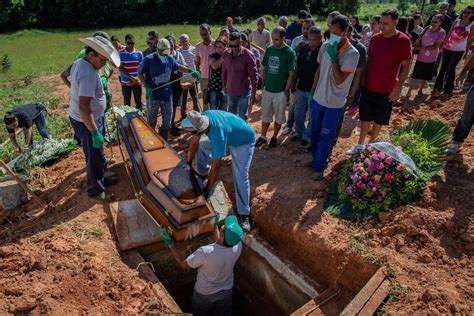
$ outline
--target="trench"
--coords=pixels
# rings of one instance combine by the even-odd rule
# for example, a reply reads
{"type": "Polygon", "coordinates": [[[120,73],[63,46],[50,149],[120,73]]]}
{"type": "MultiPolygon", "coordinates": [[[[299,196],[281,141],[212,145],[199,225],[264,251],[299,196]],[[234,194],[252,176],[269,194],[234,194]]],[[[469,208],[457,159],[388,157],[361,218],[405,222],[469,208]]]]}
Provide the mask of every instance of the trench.
{"type": "MultiPolygon", "coordinates": [[[[288,315],[295,311],[319,293],[314,288],[321,288],[321,285],[302,274],[294,264],[283,260],[268,246],[262,241],[248,235],[244,240],[242,253],[236,264],[234,271],[233,308],[233,315],[288,315]]],[[[183,312],[192,313],[191,299],[197,271],[184,271],[179,268],[167,249],[158,250],[154,247],[143,247],[138,249],[145,261],[152,263],[154,267],[156,275],[183,312]]],[[[188,255],[200,246],[211,242],[211,237],[205,236],[179,246],[182,252],[188,255]]]]}

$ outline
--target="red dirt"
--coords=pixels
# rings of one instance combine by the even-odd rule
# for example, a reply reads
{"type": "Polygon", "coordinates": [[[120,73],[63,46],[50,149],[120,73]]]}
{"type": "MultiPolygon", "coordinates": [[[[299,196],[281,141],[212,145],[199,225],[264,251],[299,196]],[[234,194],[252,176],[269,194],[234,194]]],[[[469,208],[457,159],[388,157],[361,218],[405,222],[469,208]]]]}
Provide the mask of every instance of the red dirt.
{"type": "MultiPolygon", "coordinates": [[[[473,182],[474,136],[468,138],[461,156],[448,163],[443,171],[430,182],[420,198],[410,206],[401,207],[374,220],[355,222],[340,220],[325,213],[322,208],[328,183],[337,173],[340,165],[347,157],[343,154],[358,138],[352,131],[355,121],[347,119],[345,127],[335,148],[325,181],[317,183],[310,179],[311,170],[307,165],[311,155],[302,151],[298,144],[290,144],[286,137],[280,137],[281,146],[271,150],[256,150],[251,171],[252,197],[252,212],[257,227],[256,232],[274,246],[279,253],[295,262],[309,275],[327,286],[339,283],[345,287],[342,296],[322,307],[321,312],[329,314],[341,309],[360,289],[380,265],[387,266],[393,280],[391,297],[383,308],[384,312],[472,313],[473,303],[472,254],[474,250],[474,213],[472,201],[473,182]]],[[[137,277],[137,273],[122,261],[117,251],[109,211],[106,206],[93,203],[85,194],[85,179],[83,155],[78,149],[53,165],[37,170],[30,184],[43,197],[57,206],[35,220],[28,221],[25,213],[40,208],[33,203],[1,217],[0,276],[0,313],[30,310],[35,314],[70,312],[107,313],[129,312],[136,313],[143,310],[146,303],[157,299],[146,282],[137,277]],[[102,234],[96,237],[87,234],[91,227],[100,229],[102,234]]],[[[438,108],[409,104],[395,109],[391,129],[417,118],[437,118],[454,127],[464,102],[464,95],[455,95],[438,108]]],[[[133,195],[125,171],[120,161],[111,169],[119,174],[120,184],[111,188],[118,200],[129,198],[133,195]]],[[[227,186],[230,196],[234,194],[229,163],[224,163],[220,176],[227,186]]],[[[122,102],[120,88],[114,75],[111,87],[116,105],[122,102]]],[[[187,136],[181,136],[171,142],[178,149],[186,149],[187,136]]],[[[260,131],[259,108],[255,107],[251,124],[260,131]]],[[[65,107],[67,100],[67,88],[58,85],[55,92],[65,97],[65,107]]],[[[50,76],[45,81],[58,83],[56,77],[50,76]]]]}

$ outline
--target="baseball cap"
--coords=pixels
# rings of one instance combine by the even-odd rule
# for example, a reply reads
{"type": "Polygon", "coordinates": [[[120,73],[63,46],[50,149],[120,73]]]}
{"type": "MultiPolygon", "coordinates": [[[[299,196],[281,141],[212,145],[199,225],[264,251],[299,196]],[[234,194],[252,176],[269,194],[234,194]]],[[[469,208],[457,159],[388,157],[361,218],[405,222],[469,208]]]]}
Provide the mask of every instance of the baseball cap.
{"type": "Polygon", "coordinates": [[[160,38],[157,44],[157,51],[158,51],[160,55],[169,55],[170,53],[170,47],[171,47],[170,43],[167,38],[162,38],[161,40],[160,38]]]}
{"type": "Polygon", "coordinates": [[[237,219],[235,215],[231,215],[226,217],[224,224],[225,225],[224,236],[225,243],[231,247],[236,245],[242,240],[243,236],[243,231],[239,224],[237,219]]]}

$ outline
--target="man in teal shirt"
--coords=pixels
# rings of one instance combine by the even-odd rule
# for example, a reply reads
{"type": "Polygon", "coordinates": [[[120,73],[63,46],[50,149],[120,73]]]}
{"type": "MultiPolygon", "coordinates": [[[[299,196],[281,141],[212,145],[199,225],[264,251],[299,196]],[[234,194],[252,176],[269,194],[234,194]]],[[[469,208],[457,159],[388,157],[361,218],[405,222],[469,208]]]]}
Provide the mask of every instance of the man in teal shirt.
{"type": "Polygon", "coordinates": [[[256,134],[253,128],[248,125],[243,119],[231,113],[218,110],[209,110],[202,113],[195,111],[190,112],[187,117],[183,122],[183,127],[188,128],[192,128],[197,132],[191,141],[188,156],[188,162],[191,164],[197,153],[197,173],[202,176],[208,176],[207,186],[208,192],[215,184],[220,167],[221,159],[226,156],[227,149],[229,149],[232,159],[232,168],[234,184],[236,195],[237,212],[240,216],[242,227],[249,232],[251,228],[250,221],[250,191],[249,170],[253,155],[256,134]],[[201,139],[202,134],[206,135],[201,139]]]}

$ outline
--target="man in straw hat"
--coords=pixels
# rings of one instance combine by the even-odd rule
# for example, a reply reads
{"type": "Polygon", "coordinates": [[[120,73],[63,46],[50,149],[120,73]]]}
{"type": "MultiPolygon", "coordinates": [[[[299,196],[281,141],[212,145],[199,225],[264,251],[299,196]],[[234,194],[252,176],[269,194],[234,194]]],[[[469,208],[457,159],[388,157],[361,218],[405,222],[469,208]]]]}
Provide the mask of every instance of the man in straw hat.
{"type": "Polygon", "coordinates": [[[87,180],[87,192],[88,196],[104,201],[108,198],[105,193],[105,185],[104,174],[106,170],[106,160],[103,151],[103,147],[105,130],[104,117],[104,112],[106,108],[106,98],[99,74],[99,70],[104,67],[107,61],[111,61],[116,67],[120,67],[120,58],[118,53],[113,46],[110,41],[102,37],[98,36],[78,39],[86,45],[85,56],[74,63],[71,69],[71,89],[69,107],[69,113],[70,121],[76,137],[79,141],[83,149],[86,158],[87,180]]]}
{"type": "Polygon", "coordinates": [[[161,228],[161,233],[165,244],[170,250],[174,258],[181,268],[185,270],[197,269],[197,280],[195,284],[192,299],[193,315],[232,315],[234,272],[234,266],[242,251],[242,245],[243,231],[234,215],[230,215],[223,221],[219,221],[219,215],[216,213],[213,236],[215,242],[211,244],[203,246],[199,248],[185,259],[179,250],[175,247],[169,234],[166,228],[161,228]]]}
{"type": "Polygon", "coordinates": [[[168,133],[171,126],[171,119],[173,110],[172,105],[172,87],[170,83],[170,77],[172,73],[177,70],[184,73],[188,73],[196,79],[200,79],[200,72],[182,65],[179,65],[175,59],[170,54],[170,43],[167,39],[163,38],[158,41],[156,54],[151,54],[147,56],[142,63],[138,71],[138,75],[140,80],[144,86],[152,89],[151,102],[147,106],[147,120],[151,127],[155,128],[157,123],[158,109],[161,109],[162,117],[162,123],[158,133],[166,140],[168,137],[168,133]]]}
{"type": "Polygon", "coordinates": [[[237,211],[240,216],[242,227],[247,231],[251,231],[250,216],[250,190],[249,171],[254,151],[254,147],[256,134],[253,128],[248,125],[243,119],[231,113],[217,110],[211,110],[201,113],[195,111],[191,111],[183,122],[183,128],[191,128],[197,132],[191,141],[188,154],[188,163],[191,164],[197,153],[197,173],[203,177],[208,176],[207,187],[208,192],[215,185],[220,167],[221,159],[227,155],[227,149],[229,149],[232,159],[232,168],[236,199],[237,211]],[[205,137],[201,138],[204,133],[205,137]]]}

